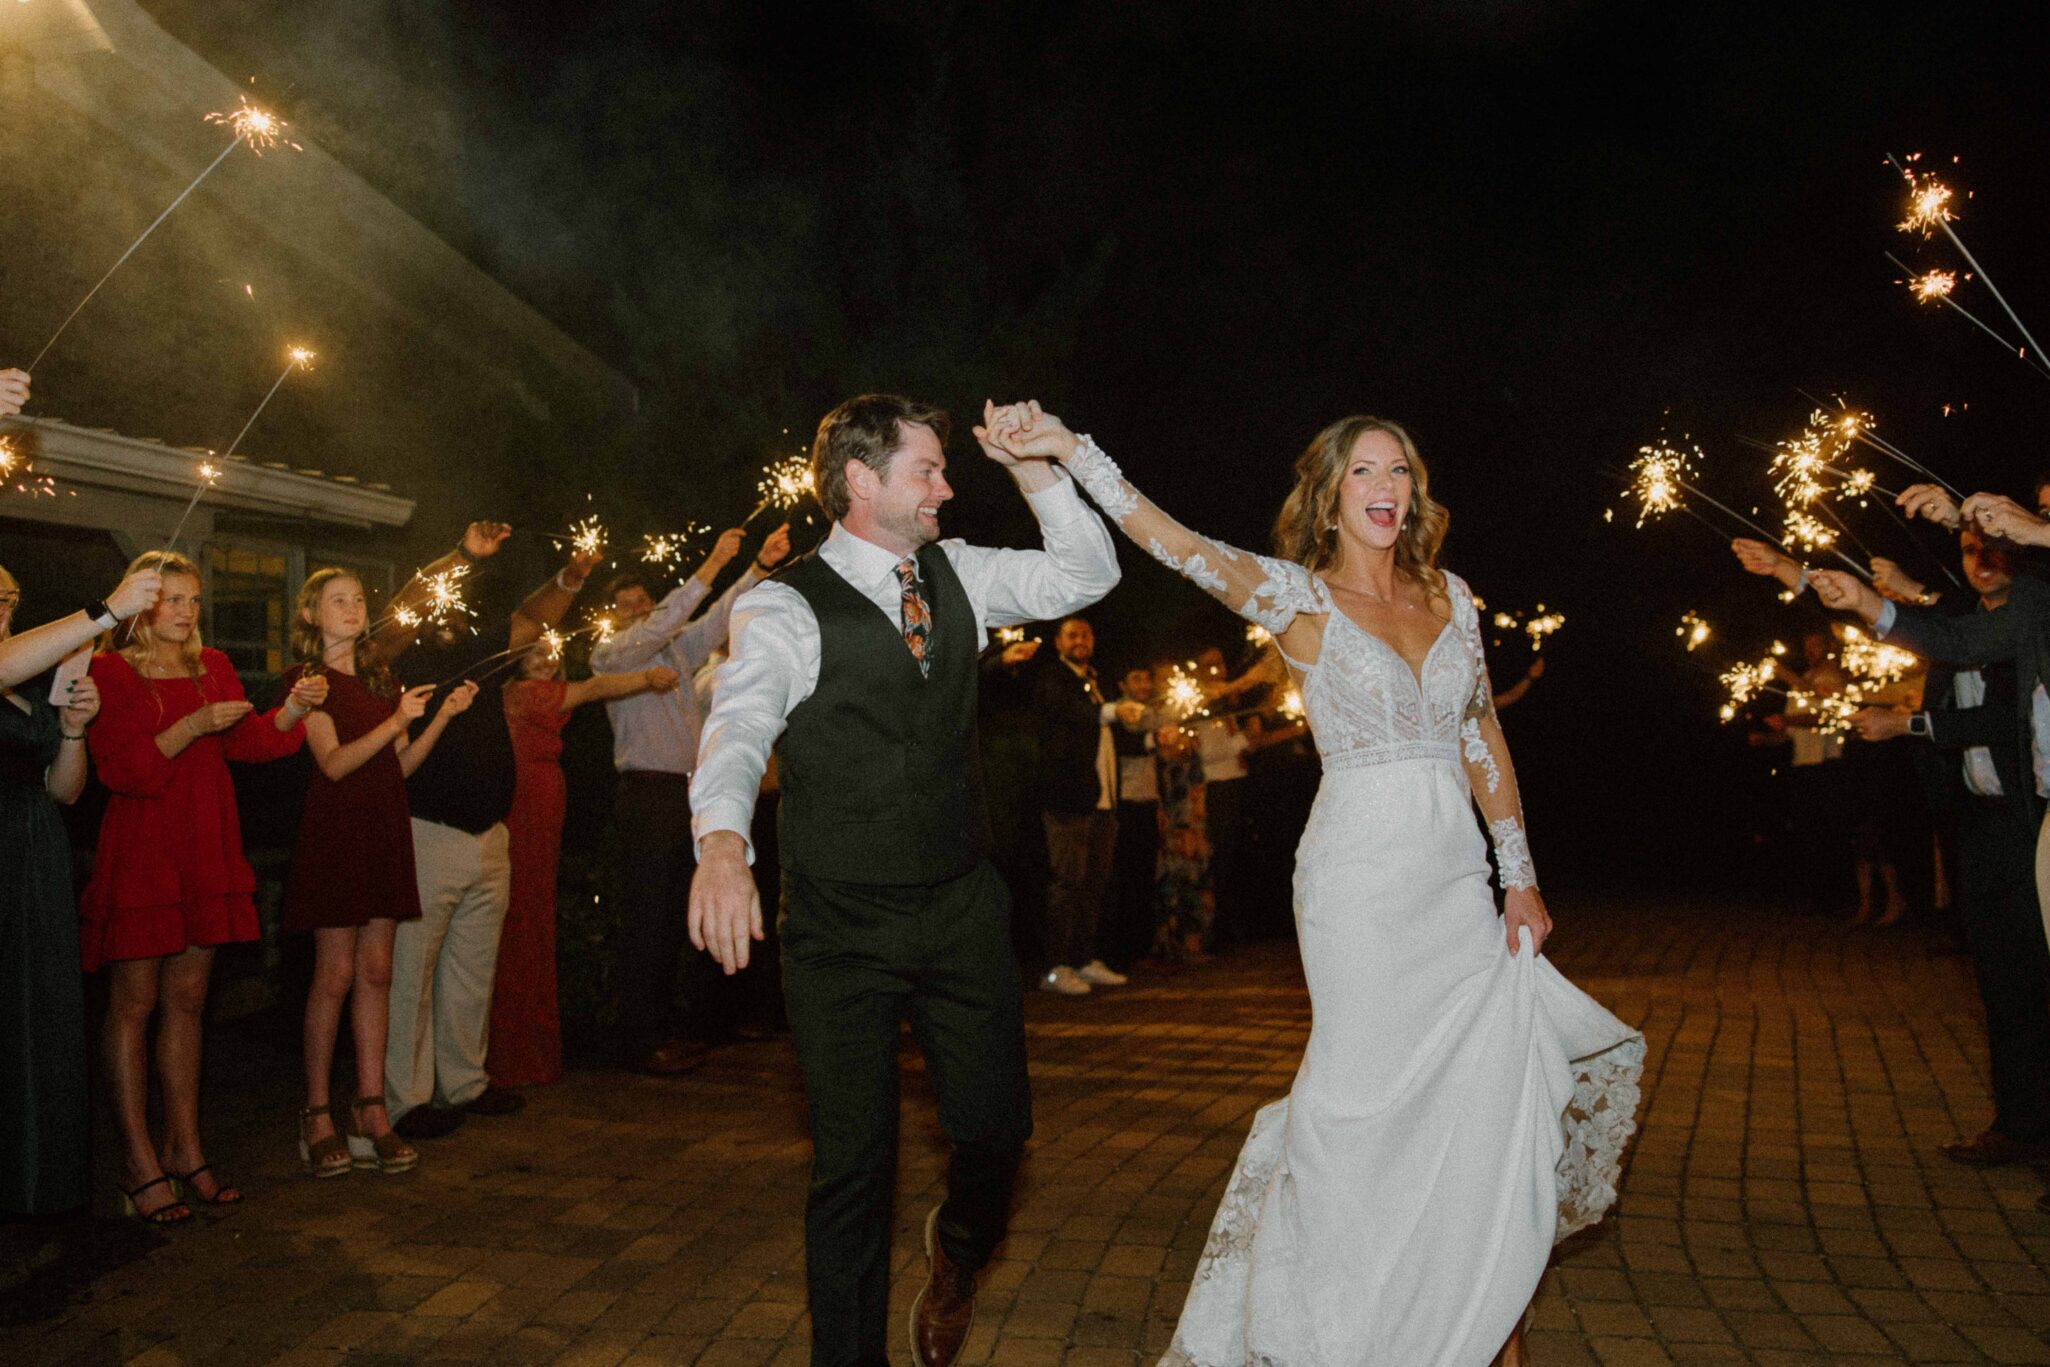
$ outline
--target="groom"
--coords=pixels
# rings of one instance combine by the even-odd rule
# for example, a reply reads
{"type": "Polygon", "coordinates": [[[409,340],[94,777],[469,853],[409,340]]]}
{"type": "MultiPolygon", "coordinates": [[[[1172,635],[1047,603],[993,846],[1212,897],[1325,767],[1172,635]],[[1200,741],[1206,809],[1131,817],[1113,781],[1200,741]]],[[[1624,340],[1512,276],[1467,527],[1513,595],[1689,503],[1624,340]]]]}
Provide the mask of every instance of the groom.
{"type": "Polygon", "coordinates": [[[815,1152],[805,1217],[813,1367],[884,1367],[898,1109],[897,1038],[907,1015],[920,1044],[952,1149],[945,1200],[924,1221],[930,1276],[912,1308],[911,1339],[921,1367],[952,1367],[972,1324],[975,1276],[1004,1234],[1015,1175],[1031,1125],[1018,969],[1010,951],[1010,893],[990,863],[976,742],[977,659],[992,627],[1064,616],[1100,599],[1120,578],[1109,533],[1056,464],[1010,456],[993,442],[1023,424],[1023,409],[986,407],[976,439],[1022,490],[1041,526],[1043,550],[1021,552],[939,542],[938,511],[954,495],[945,478],[946,412],[893,395],[862,395],[823,419],[811,450],[817,496],[834,525],[818,550],[745,594],[734,607],[730,661],[720,671],[690,790],[700,862],[689,896],[691,939],[734,973],[763,933],[747,835],[752,805],[773,746],[780,780],[781,938],[787,1005],[805,1087],[815,1152]]]}

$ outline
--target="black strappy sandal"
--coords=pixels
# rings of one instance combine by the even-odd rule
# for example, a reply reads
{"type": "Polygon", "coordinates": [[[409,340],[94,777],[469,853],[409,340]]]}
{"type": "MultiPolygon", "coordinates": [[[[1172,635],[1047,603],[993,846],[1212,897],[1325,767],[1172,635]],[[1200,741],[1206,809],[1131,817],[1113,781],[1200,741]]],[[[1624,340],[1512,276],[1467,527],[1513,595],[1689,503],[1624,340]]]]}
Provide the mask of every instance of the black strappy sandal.
{"type": "Polygon", "coordinates": [[[174,1196],[178,1196],[178,1187],[169,1175],[161,1175],[121,1194],[123,1215],[154,1225],[167,1226],[186,1222],[194,1218],[194,1212],[180,1198],[149,1212],[142,1212],[135,1201],[137,1197],[160,1184],[169,1186],[174,1196]]]}
{"type": "Polygon", "coordinates": [[[172,1175],[185,1194],[210,1206],[228,1206],[240,1203],[244,1198],[239,1189],[227,1186],[214,1176],[215,1195],[210,1197],[200,1194],[193,1185],[194,1179],[203,1174],[211,1174],[211,1164],[204,1164],[188,1173],[172,1175]]]}

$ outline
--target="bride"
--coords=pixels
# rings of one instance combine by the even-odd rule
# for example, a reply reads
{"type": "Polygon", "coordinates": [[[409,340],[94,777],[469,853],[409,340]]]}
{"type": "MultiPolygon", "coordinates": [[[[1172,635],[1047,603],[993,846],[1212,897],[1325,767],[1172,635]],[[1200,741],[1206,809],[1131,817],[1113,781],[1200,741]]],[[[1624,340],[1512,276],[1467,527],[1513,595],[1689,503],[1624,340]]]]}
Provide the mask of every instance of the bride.
{"type": "Polygon", "coordinates": [[[1298,681],[1325,777],[1298,851],[1293,905],[1315,1024],[1290,1095],[1259,1110],[1212,1226],[1164,1367],[1464,1367],[1525,1363],[1522,1322],[1556,1240],[1594,1223],[1613,1202],[1623,1148],[1634,1127],[1644,1041],[1538,956],[1552,927],[1528,853],[1517,784],[1491,698],[1475,602],[1466,584],[1434,563],[1449,522],[1409,436],[1393,422],[1354,416],[1328,426],[1305,450],[1275,530],[1280,559],[1242,552],[1191,533],[1138,493],[1094,442],[1030,404],[987,410],[981,436],[1016,454],[1057,459],[1135,543],[1273,635],[1298,681]],[[1485,816],[1505,894],[1498,918],[1473,805],[1485,816]]]}

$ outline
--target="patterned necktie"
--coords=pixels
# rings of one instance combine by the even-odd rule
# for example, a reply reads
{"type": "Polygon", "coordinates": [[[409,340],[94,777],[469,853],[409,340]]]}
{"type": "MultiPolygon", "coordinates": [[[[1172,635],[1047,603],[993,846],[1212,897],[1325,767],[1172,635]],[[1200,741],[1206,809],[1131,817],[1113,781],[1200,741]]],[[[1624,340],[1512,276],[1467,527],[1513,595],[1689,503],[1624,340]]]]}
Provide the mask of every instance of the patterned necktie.
{"type": "Polygon", "coordinates": [[[914,559],[906,558],[894,567],[901,589],[901,614],[904,639],[923,676],[930,677],[929,642],[932,626],[930,610],[918,587],[916,565],[914,559]]]}

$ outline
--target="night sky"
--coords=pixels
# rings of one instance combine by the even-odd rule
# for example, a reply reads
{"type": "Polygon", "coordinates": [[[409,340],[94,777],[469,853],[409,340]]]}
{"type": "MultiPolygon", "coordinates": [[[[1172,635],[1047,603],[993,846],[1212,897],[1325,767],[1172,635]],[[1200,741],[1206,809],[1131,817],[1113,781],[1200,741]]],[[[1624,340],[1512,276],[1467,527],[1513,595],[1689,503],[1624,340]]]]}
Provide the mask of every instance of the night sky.
{"type": "MultiPolygon", "coordinates": [[[[1107,447],[1140,486],[1200,530],[1262,548],[1294,456],[1327,421],[1360,410],[1398,418],[1417,436],[1454,525],[1446,557],[1494,606],[1564,610],[1550,675],[1506,723],[1524,769],[1535,843],[1592,876],[1609,861],[1722,866],[1733,851],[1753,757],[1713,720],[1714,685],[1691,674],[1671,635],[1682,609],[1699,608],[1749,651],[1803,629],[1696,524],[1604,525],[1615,485],[1598,477],[1666,425],[1705,445],[1710,489],[1745,507],[1766,497],[1760,460],[1736,440],[1788,436],[1806,413],[1799,390],[1845,393],[1953,483],[2018,492],[2049,458],[2032,441],[2050,386],[1954,315],[1912,305],[1882,253],[1949,266],[1948,254],[1892,230],[1904,199],[1885,152],[1963,157],[1947,178],[1976,194],[1957,227],[2032,327],[2050,328],[2044,10],[2021,27],[1987,7],[1673,6],[1636,3],[699,5],[359,0],[289,8],[250,0],[148,0],[160,21],[238,80],[249,75],[301,128],[640,384],[650,399],[616,489],[690,491],[707,521],[743,511],[764,451],[803,440],[827,406],[860,389],[897,389],[968,411],[983,399],[1035,396],[1107,447]]],[[[1127,583],[1096,615],[1109,662],[1237,637],[1233,623],[1126,548],[1127,583]]],[[[999,481],[973,470],[947,518],[951,531],[1018,539],[1029,525],[999,481]]],[[[1916,564],[1892,523],[1868,513],[1851,524],[1879,550],[1916,564]]],[[[1511,641],[1495,662],[1505,684],[1528,657],[1511,641]]]]}

